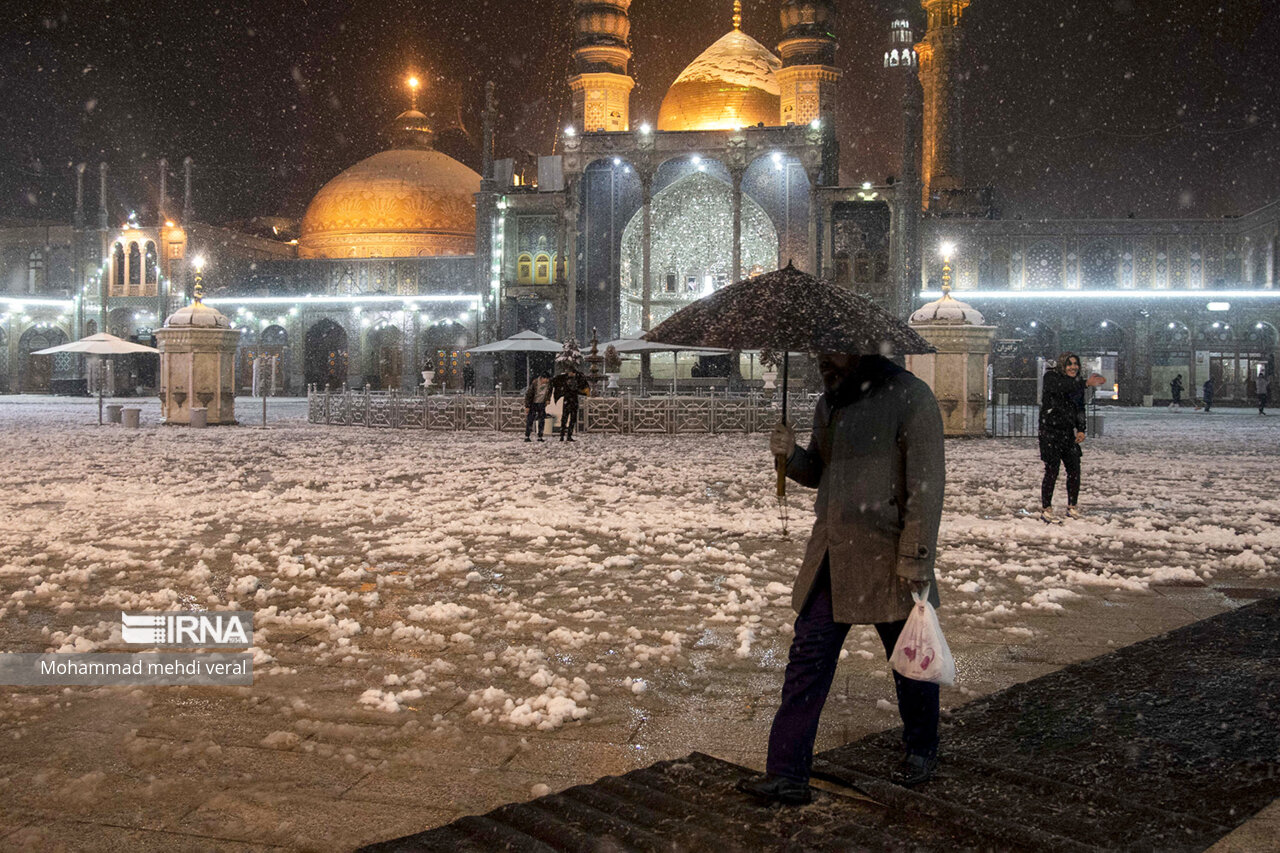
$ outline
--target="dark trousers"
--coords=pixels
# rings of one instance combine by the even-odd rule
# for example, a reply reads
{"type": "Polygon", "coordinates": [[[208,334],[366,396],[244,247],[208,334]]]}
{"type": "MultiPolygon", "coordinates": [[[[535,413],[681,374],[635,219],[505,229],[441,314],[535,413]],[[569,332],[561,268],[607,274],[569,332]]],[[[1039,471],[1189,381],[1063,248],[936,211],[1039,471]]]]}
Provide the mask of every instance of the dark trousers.
{"type": "Polygon", "coordinates": [[[1268,401],[1268,394],[1257,394],[1258,402],[1258,410],[1260,414],[1264,414],[1265,405],[1268,401]]]}
{"type": "Polygon", "coordinates": [[[1058,476],[1060,462],[1067,474],[1066,481],[1069,506],[1075,506],[1078,501],[1081,479],[1081,455],[1075,447],[1064,453],[1051,448],[1042,454],[1044,460],[1045,470],[1042,482],[1042,508],[1051,506],[1058,476]]]}
{"type": "Polygon", "coordinates": [[[526,417],[525,437],[528,438],[531,434],[535,420],[536,418],[537,426],[537,433],[540,439],[544,434],[544,428],[546,416],[546,403],[533,403],[528,409],[526,417]]]}
{"type": "MultiPolygon", "coordinates": [[[[769,774],[802,781],[809,780],[814,745],[821,712],[830,689],[843,643],[851,625],[833,621],[829,566],[825,560],[806,603],[796,621],[780,704],[771,728],[766,769],[769,774]]],[[[900,715],[904,723],[903,742],[908,753],[934,756],[938,747],[939,689],[938,684],[903,678],[896,670],[893,674],[900,715]]],[[[888,659],[904,625],[902,621],[875,624],[888,659]]]]}
{"type": "Polygon", "coordinates": [[[567,403],[563,408],[560,426],[560,435],[563,440],[565,437],[572,438],[578,415],[578,405],[574,404],[571,408],[567,403]]]}

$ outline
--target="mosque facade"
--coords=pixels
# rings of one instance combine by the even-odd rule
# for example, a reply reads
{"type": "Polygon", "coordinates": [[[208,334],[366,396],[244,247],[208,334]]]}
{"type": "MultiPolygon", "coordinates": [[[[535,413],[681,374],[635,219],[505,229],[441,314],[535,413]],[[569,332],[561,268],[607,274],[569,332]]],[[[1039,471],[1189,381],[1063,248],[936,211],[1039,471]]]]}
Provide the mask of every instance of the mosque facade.
{"type": "MultiPolygon", "coordinates": [[[[99,167],[97,220],[85,213],[85,166],[77,168],[74,222],[6,222],[0,232],[0,391],[77,393],[86,389],[85,365],[75,357],[31,357],[33,351],[101,330],[143,341],[187,298],[198,274],[208,297],[242,331],[236,381],[247,387],[255,357],[279,356],[279,391],[302,394],[306,387],[413,388],[427,366],[460,385],[469,347],[528,328],[554,338],[601,339],[640,333],[715,288],[789,263],[859,291],[903,317],[938,293],[944,243],[955,247],[949,260],[955,289],[998,329],[993,364],[998,375],[1032,375],[1040,359],[1071,348],[1111,380],[1114,397],[1133,404],[1161,394],[1176,372],[1192,387],[1213,376],[1221,399],[1243,398],[1258,370],[1273,369],[1280,313],[1276,280],[1280,204],[1224,220],[1002,220],[991,189],[966,183],[959,58],[969,0],[921,0],[923,35],[905,11],[887,23],[881,86],[892,86],[901,120],[901,162],[897,180],[841,187],[834,104],[842,80],[832,28],[835,0],[782,0],[782,38],[772,51],[745,32],[740,16],[674,79],[652,124],[631,114],[630,0],[573,0],[572,113],[553,154],[538,158],[536,181],[493,153],[494,93],[490,86],[480,173],[436,150],[427,118],[412,105],[387,126],[388,148],[339,173],[314,196],[301,222],[261,221],[252,228],[211,227],[194,216],[191,161],[184,162],[182,205],[170,204],[163,161],[157,217],[146,223],[109,216],[108,166],[99,167]]],[[[140,362],[114,376],[114,391],[150,392],[156,379],[140,362]]],[[[475,365],[485,381],[503,381],[486,360],[475,365]]]]}

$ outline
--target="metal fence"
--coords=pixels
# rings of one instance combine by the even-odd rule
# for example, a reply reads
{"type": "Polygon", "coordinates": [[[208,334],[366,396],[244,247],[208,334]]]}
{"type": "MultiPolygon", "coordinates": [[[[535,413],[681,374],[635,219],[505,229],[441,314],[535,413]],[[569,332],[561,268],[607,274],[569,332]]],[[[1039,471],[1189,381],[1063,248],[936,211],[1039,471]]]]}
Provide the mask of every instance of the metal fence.
{"type": "MultiPolygon", "coordinates": [[[[452,431],[523,432],[525,425],[523,395],[430,395],[364,391],[335,392],[310,390],[308,396],[308,419],[311,423],[341,426],[452,431]]],[[[606,434],[744,434],[770,431],[780,418],[781,398],[777,395],[721,393],[701,396],[657,395],[583,398],[580,402],[578,430],[606,434]]],[[[811,429],[816,394],[789,394],[788,421],[801,437],[811,429]]]]}
{"type": "MultiPolygon", "coordinates": [[[[994,378],[992,384],[992,395],[987,408],[987,434],[992,437],[1039,437],[1039,380],[1035,378],[994,378]]],[[[1087,433],[1089,437],[1100,437],[1103,431],[1103,418],[1095,397],[1087,391],[1087,433]]]]}

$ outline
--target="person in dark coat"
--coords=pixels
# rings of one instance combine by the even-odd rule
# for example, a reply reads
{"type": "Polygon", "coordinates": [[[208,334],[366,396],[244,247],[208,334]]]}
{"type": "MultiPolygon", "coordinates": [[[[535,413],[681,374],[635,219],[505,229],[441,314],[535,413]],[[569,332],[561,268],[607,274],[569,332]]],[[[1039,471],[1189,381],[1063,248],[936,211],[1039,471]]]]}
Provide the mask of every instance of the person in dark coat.
{"type": "MultiPolygon", "coordinates": [[[[798,613],[779,707],[770,732],[766,776],[739,781],[738,789],[768,801],[792,805],[810,802],[809,776],[820,715],[833,679],[845,637],[853,624],[874,624],[888,658],[913,607],[912,591],[928,588],[928,600],[937,605],[934,563],[945,481],[943,427],[939,405],[927,384],[883,357],[823,353],[819,365],[826,391],[817,404],[808,448],[797,447],[792,429],[780,423],[770,438],[771,452],[787,457],[786,474],[801,485],[817,489],[814,526],[793,592],[792,605],[798,613]]],[[[904,756],[893,777],[902,785],[927,782],[935,769],[938,744],[939,685],[908,679],[893,673],[903,727],[904,756]]]]}
{"type": "Polygon", "coordinates": [[[1086,433],[1085,389],[1103,384],[1106,378],[1095,374],[1087,380],[1080,376],[1081,368],[1080,358],[1074,353],[1068,352],[1060,355],[1054,367],[1045,373],[1039,419],[1039,455],[1045,466],[1041,491],[1041,519],[1049,523],[1055,520],[1052,505],[1055,488],[1060,468],[1066,468],[1068,500],[1067,517],[1079,518],[1078,501],[1081,478],[1081,448],[1086,433]]]}
{"type": "Polygon", "coordinates": [[[464,393],[471,394],[475,392],[475,371],[473,366],[469,363],[464,365],[462,373],[463,379],[464,393]]]}
{"type": "Polygon", "coordinates": [[[560,423],[560,441],[574,441],[573,433],[578,417],[580,395],[590,395],[590,386],[585,377],[577,370],[576,366],[570,365],[565,372],[558,375],[551,380],[552,398],[556,400],[563,399],[563,410],[560,423]]]}
{"type": "Polygon", "coordinates": [[[1183,382],[1181,374],[1177,374],[1170,384],[1170,387],[1173,406],[1181,406],[1181,397],[1183,389],[1183,382]]]}
{"type": "Polygon", "coordinates": [[[1265,373],[1260,373],[1257,377],[1255,383],[1255,391],[1258,402],[1258,411],[1260,415],[1265,415],[1265,407],[1268,401],[1269,391],[1269,376],[1265,373]]]}
{"type": "Polygon", "coordinates": [[[1202,390],[1202,396],[1204,403],[1204,411],[1207,413],[1211,411],[1214,391],[1214,382],[1211,376],[1203,383],[1202,390]]]}
{"type": "Polygon", "coordinates": [[[544,372],[540,374],[531,381],[525,392],[524,399],[524,407],[526,415],[525,441],[530,442],[535,419],[537,424],[537,437],[539,442],[544,441],[544,429],[547,404],[550,398],[551,391],[549,374],[544,372]]]}

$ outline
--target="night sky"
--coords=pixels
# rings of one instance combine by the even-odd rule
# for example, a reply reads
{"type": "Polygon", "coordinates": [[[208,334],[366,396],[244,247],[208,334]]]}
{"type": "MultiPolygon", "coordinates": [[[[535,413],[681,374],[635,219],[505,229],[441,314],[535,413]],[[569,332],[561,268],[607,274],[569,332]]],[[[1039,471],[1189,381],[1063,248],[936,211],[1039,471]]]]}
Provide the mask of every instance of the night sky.
{"type": "MultiPolygon", "coordinates": [[[[67,219],[72,207],[74,162],[90,163],[89,218],[96,208],[96,163],[105,159],[112,169],[113,218],[130,208],[152,217],[159,157],[169,158],[171,207],[180,206],[182,157],[197,161],[196,205],[199,218],[219,222],[264,215],[300,216],[313,192],[336,173],[384,147],[378,130],[407,104],[404,76],[412,68],[427,80],[422,107],[433,115],[441,148],[477,167],[483,81],[496,81],[500,110],[497,156],[549,152],[569,116],[570,0],[468,0],[452,3],[405,0],[232,0],[179,4],[148,0],[33,2],[6,20],[0,49],[0,219],[67,219]]],[[[965,104],[968,183],[995,185],[1006,216],[1216,216],[1244,212],[1280,198],[1280,4],[1272,0],[974,0],[966,18],[968,79],[965,104]]],[[[896,0],[837,0],[842,81],[839,122],[845,183],[899,173],[895,147],[900,117],[883,83],[881,60],[896,0]]],[[[731,27],[732,0],[633,0],[633,124],[655,120],[664,91],[687,63],[731,27]]],[[[775,52],[779,33],[778,0],[745,0],[743,29],[775,52]]]]}

